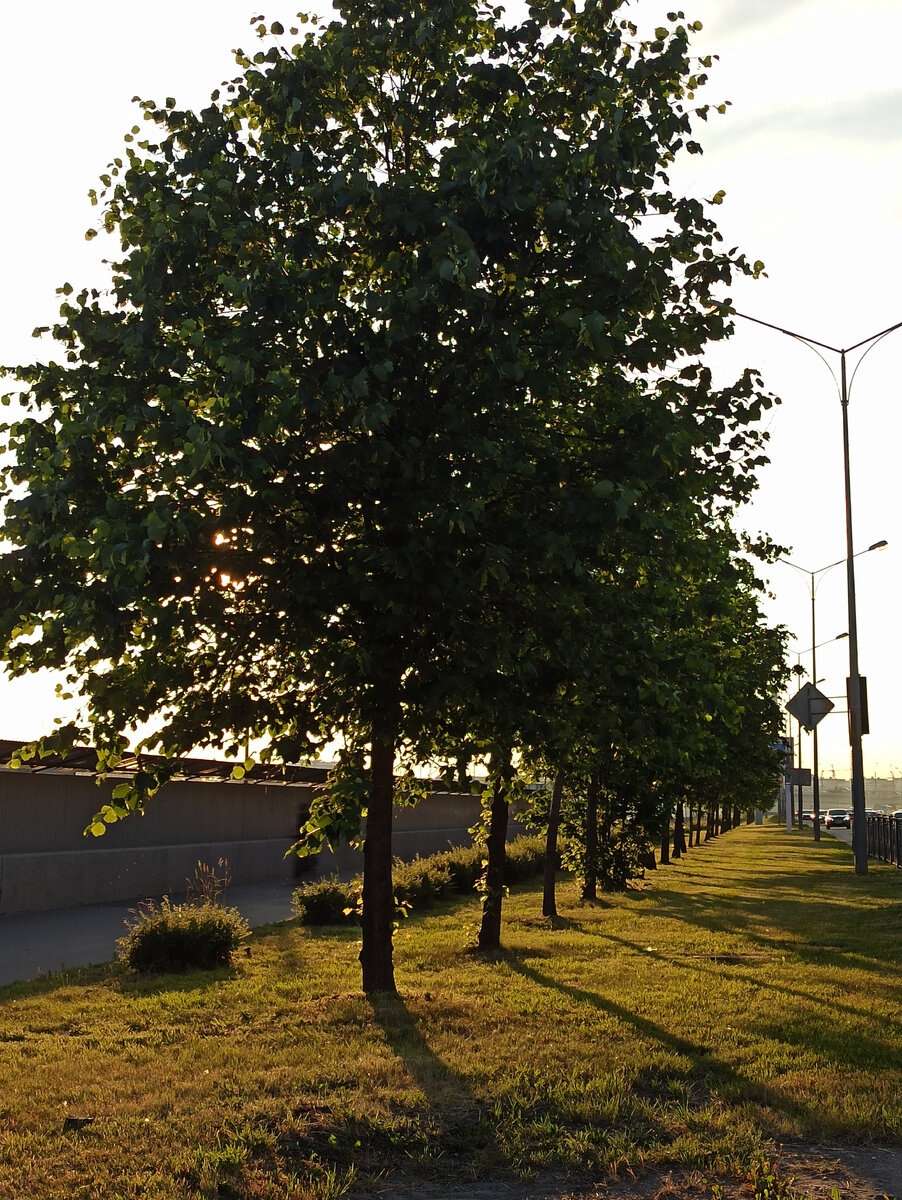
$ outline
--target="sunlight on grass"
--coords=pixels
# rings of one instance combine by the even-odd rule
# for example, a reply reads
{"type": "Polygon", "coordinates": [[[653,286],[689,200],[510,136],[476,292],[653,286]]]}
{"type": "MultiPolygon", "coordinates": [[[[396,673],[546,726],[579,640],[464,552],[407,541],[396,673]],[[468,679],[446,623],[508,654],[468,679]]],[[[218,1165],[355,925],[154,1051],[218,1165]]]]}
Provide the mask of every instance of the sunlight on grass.
{"type": "Polygon", "coordinates": [[[847,847],[752,825],[735,831],[652,873],[640,888],[584,905],[567,879],[560,884],[558,928],[541,918],[537,888],[516,889],[507,906],[503,953],[487,959],[466,945],[477,911],[476,899],[404,921],[397,937],[398,996],[366,1000],[359,991],[356,930],[307,930],[291,922],[255,936],[234,970],[137,979],[112,966],[0,990],[3,1095],[0,1137],[0,1196],[255,1197],[342,1196],[379,1177],[439,1178],[442,1172],[557,1169],[578,1173],[659,1164],[744,1177],[771,1142],[799,1136],[896,1139],[902,1136],[902,1068],[899,1061],[902,873],[877,864],[865,878],[854,876],[847,847]]]}

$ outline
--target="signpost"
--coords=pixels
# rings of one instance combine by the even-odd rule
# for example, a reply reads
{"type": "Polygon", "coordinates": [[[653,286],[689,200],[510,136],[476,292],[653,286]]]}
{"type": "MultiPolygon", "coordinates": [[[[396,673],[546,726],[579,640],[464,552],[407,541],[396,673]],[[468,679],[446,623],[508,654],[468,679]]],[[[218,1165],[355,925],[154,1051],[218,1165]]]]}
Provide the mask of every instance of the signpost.
{"type": "MultiPolygon", "coordinates": [[[[833,702],[812,683],[806,683],[786,705],[786,710],[810,733],[816,726],[834,707],[833,702]]],[[[810,770],[804,784],[801,775],[801,738],[800,741],[798,773],[794,772],[793,782],[799,787],[799,802],[798,807],[799,827],[802,828],[803,814],[803,796],[802,787],[811,785],[810,770]]],[[[791,832],[791,810],[787,818],[787,830],[791,832]]]]}

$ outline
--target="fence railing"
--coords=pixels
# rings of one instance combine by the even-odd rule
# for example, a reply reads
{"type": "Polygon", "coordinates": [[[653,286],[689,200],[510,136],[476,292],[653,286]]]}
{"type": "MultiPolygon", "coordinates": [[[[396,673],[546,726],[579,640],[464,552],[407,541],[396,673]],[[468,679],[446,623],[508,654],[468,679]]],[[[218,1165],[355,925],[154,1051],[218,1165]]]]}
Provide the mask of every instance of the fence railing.
{"type": "Polygon", "coordinates": [[[882,816],[867,817],[867,855],[902,867],[902,819],[882,816]]]}

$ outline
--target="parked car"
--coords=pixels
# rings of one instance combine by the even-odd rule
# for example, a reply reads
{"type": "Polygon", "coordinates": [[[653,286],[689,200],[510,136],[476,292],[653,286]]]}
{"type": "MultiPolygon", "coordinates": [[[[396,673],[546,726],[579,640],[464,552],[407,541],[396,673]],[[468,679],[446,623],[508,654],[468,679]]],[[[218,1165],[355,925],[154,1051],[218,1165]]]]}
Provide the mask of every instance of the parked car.
{"type": "Polygon", "coordinates": [[[825,825],[827,829],[838,826],[845,828],[851,828],[850,816],[847,810],[841,809],[828,809],[825,815],[825,825]]]}

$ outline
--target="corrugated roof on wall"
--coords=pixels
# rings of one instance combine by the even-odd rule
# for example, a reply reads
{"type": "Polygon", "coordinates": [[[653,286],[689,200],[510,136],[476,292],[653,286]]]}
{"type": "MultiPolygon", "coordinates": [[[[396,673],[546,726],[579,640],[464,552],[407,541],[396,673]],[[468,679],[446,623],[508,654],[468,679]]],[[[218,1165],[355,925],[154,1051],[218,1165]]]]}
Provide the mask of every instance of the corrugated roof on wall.
{"type": "MultiPolygon", "coordinates": [[[[241,783],[296,784],[323,784],[331,765],[310,766],[271,764],[255,764],[242,779],[241,783]]],[[[92,747],[79,747],[60,755],[55,754],[33,759],[20,765],[18,769],[33,772],[85,773],[92,774],[97,772],[97,753],[92,747]]],[[[220,781],[232,779],[233,762],[202,758],[184,758],[179,761],[179,769],[174,778],[196,781],[213,780],[220,781]]],[[[128,775],[149,767],[171,765],[172,760],[158,755],[125,753],[112,774],[128,775]]],[[[0,738],[0,767],[10,767],[15,752],[28,743],[0,738]]]]}

